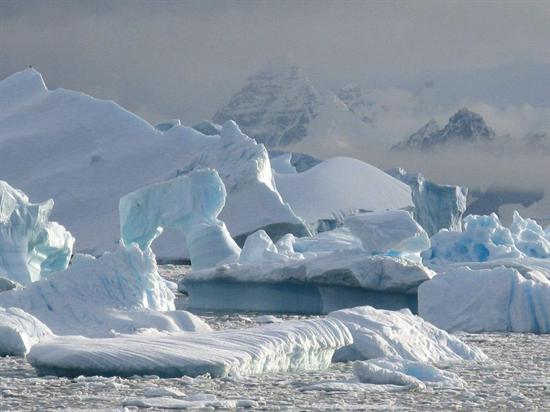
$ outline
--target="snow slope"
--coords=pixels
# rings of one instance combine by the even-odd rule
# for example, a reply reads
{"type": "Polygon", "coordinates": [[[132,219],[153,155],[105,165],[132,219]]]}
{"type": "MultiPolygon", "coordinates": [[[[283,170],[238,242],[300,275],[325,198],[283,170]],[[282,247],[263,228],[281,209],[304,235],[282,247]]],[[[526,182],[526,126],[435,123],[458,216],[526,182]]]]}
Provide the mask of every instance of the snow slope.
{"type": "Polygon", "coordinates": [[[197,376],[208,373],[213,377],[222,377],[231,374],[240,375],[322,369],[328,367],[335,349],[351,343],[352,339],[346,327],[339,320],[327,319],[291,321],[250,328],[199,333],[159,334],[146,334],[103,339],[91,339],[80,337],[59,337],[52,341],[34,346],[27,358],[41,374],[53,374],[66,376],[93,375],[111,376],[156,375],[163,377],[197,376]]]}
{"type": "Polygon", "coordinates": [[[411,190],[408,186],[375,167],[356,159],[344,157],[337,157],[326,160],[310,169],[298,174],[275,174],[276,185],[283,198],[289,203],[295,212],[309,223],[315,223],[319,220],[333,218],[334,214],[347,213],[360,210],[375,211],[412,207],[411,190]]]}
{"type": "MultiPolygon", "coordinates": [[[[146,185],[165,180],[201,167],[212,167],[218,171],[227,188],[228,198],[221,218],[234,236],[251,232],[259,228],[273,224],[285,223],[287,231],[302,235],[307,233],[301,222],[283,201],[275,188],[266,149],[242,134],[236,125],[230,122],[223,127],[220,136],[206,136],[190,128],[175,125],[163,133],[135,115],[125,110],[113,102],[96,99],[81,93],[60,89],[51,91],[47,89],[40,74],[33,69],[27,69],[0,81],[0,177],[26,192],[35,202],[55,198],[56,206],[51,217],[66,227],[77,239],[76,250],[98,255],[115,247],[119,239],[118,220],[118,201],[123,195],[146,185]]],[[[159,258],[185,257],[183,237],[171,232],[156,241],[155,251],[159,258]]]]}

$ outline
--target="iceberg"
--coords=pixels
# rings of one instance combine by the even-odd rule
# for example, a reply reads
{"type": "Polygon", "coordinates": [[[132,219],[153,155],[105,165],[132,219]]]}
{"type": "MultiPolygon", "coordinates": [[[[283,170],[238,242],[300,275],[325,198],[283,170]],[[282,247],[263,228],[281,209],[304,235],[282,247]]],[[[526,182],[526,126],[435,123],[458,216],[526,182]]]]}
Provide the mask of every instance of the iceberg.
{"type": "Polygon", "coordinates": [[[410,388],[423,389],[427,386],[431,386],[443,388],[451,388],[464,389],[467,383],[457,375],[453,373],[439,369],[425,362],[412,361],[399,358],[385,359],[373,359],[365,361],[358,361],[353,363],[354,373],[360,382],[373,384],[406,386],[410,388]]]}
{"type": "Polygon", "coordinates": [[[258,231],[247,238],[238,261],[200,270],[194,269],[179,282],[179,290],[189,293],[189,307],[204,310],[251,310],[281,312],[326,313],[341,308],[367,304],[388,309],[398,309],[406,307],[416,312],[416,289],[422,282],[431,278],[435,273],[422,265],[417,252],[429,246],[429,240],[424,232],[406,211],[390,211],[357,216],[346,221],[351,227],[346,226],[309,237],[297,238],[289,233],[274,243],[265,231],[258,231]],[[375,242],[369,244],[368,229],[375,235],[375,242]],[[365,242],[367,248],[378,246],[377,255],[373,255],[374,250],[365,250],[365,242]]]}
{"type": "Polygon", "coordinates": [[[323,369],[329,366],[335,349],[352,343],[351,335],[345,326],[336,319],[320,319],[314,320],[290,321],[237,330],[224,330],[211,332],[128,335],[113,338],[93,339],[76,336],[63,336],[33,346],[28,356],[29,362],[42,374],[74,377],[81,375],[119,376],[154,375],[166,378],[185,376],[194,377],[208,373],[213,377],[323,369]]]}
{"type": "Polygon", "coordinates": [[[529,257],[543,259],[550,257],[550,237],[533,219],[524,219],[515,211],[510,228],[503,226],[495,213],[485,216],[468,215],[464,220],[464,232],[458,232],[442,230],[431,238],[432,247],[421,254],[425,263],[432,265],[444,265],[450,262],[484,262],[499,259],[518,259],[529,257]]]}
{"type": "Polygon", "coordinates": [[[150,248],[151,244],[162,232],[164,228],[175,229],[184,234],[194,270],[215,266],[221,262],[236,261],[239,257],[240,249],[230,235],[224,223],[217,218],[224,206],[226,198],[225,186],[216,171],[209,169],[200,169],[172,179],[143,188],[121,197],[119,205],[121,236],[124,243],[128,245],[135,243],[144,251],[150,248]]]}
{"type": "Polygon", "coordinates": [[[529,280],[514,268],[501,266],[488,269],[471,269],[467,267],[453,268],[420,285],[418,292],[419,315],[438,327],[448,331],[483,332],[521,332],[550,333],[550,281],[544,276],[532,276],[529,280]]]}
{"type": "Polygon", "coordinates": [[[33,316],[18,308],[11,307],[7,308],[0,307],[0,356],[22,356],[26,355],[32,346],[40,341],[53,336],[53,334],[47,326],[33,316]]]}
{"type": "Polygon", "coordinates": [[[328,317],[340,320],[348,327],[353,338],[353,344],[336,351],[333,361],[345,361],[381,358],[402,359],[408,361],[440,365],[464,361],[482,361],[487,360],[486,355],[479,350],[468,346],[456,337],[433,325],[420,317],[413,314],[407,309],[397,311],[381,310],[368,306],[349,308],[329,313],[328,317]]]}
{"type": "MultiPolygon", "coordinates": [[[[167,180],[200,168],[213,168],[217,170],[227,189],[226,205],[220,216],[235,237],[244,236],[263,228],[269,234],[290,232],[298,236],[308,235],[308,230],[277,191],[267,151],[263,146],[241,133],[235,122],[226,122],[216,136],[207,136],[191,128],[175,124],[166,131],[160,131],[139,117],[112,102],[93,98],[82,93],[62,89],[48,90],[40,74],[35,69],[27,69],[0,81],[0,177],[26,192],[31,199],[55,198],[56,204],[51,217],[69,230],[78,240],[75,251],[99,256],[105,251],[115,248],[120,238],[118,209],[119,199],[126,194],[159,181],[167,180]]],[[[152,246],[159,259],[188,259],[184,234],[168,230],[152,246]]]]}
{"type": "Polygon", "coordinates": [[[462,227],[462,216],[466,210],[468,190],[464,187],[449,185],[441,185],[425,179],[421,174],[408,173],[404,170],[400,168],[395,168],[387,171],[388,174],[410,186],[414,205],[413,214],[416,221],[432,236],[442,229],[447,229],[451,231],[461,231],[462,227]]]}
{"type": "Polygon", "coordinates": [[[49,221],[54,204],[53,200],[35,204],[30,202],[28,197],[22,192],[13,188],[6,182],[0,180],[0,273],[9,279],[25,285],[48,276],[50,273],[66,269],[70,261],[75,240],[69,232],[58,223],[49,221]]]}
{"type": "Polygon", "coordinates": [[[276,186],[285,201],[289,203],[295,213],[306,221],[310,226],[315,227],[320,220],[333,219],[335,214],[349,215],[361,211],[378,211],[403,209],[412,207],[411,191],[408,186],[375,167],[359,160],[346,157],[336,157],[324,161],[301,173],[275,173],[276,186]]]}
{"type": "Polygon", "coordinates": [[[121,245],[113,252],[108,252],[99,258],[77,254],[72,263],[66,271],[53,274],[47,279],[34,282],[23,289],[17,289],[0,293],[0,306],[5,308],[14,307],[21,309],[49,327],[54,333],[59,335],[110,336],[114,333],[134,333],[140,329],[151,328],[163,331],[198,330],[211,329],[199,318],[187,312],[174,310],[174,295],[158,273],[154,255],[150,249],[143,251],[135,244],[126,247],[121,245]]]}
{"type": "Polygon", "coordinates": [[[345,219],[344,224],[356,237],[360,239],[364,250],[370,254],[382,254],[394,256],[418,254],[430,247],[430,241],[428,235],[424,230],[412,217],[407,211],[399,210],[392,211],[374,212],[350,216],[345,219]]]}

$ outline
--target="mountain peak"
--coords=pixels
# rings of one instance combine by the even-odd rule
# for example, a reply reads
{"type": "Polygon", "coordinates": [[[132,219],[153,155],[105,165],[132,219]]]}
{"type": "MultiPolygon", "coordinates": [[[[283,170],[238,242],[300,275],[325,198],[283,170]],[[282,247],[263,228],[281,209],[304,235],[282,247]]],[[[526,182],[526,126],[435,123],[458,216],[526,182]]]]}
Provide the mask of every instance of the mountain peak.
{"type": "Polygon", "coordinates": [[[391,149],[400,150],[408,148],[428,150],[433,149],[438,146],[449,144],[456,144],[480,142],[489,142],[493,140],[495,136],[495,132],[488,126],[482,116],[466,108],[462,108],[450,117],[448,122],[442,130],[437,122],[433,119],[416,132],[411,135],[404,141],[396,145],[391,149]]]}

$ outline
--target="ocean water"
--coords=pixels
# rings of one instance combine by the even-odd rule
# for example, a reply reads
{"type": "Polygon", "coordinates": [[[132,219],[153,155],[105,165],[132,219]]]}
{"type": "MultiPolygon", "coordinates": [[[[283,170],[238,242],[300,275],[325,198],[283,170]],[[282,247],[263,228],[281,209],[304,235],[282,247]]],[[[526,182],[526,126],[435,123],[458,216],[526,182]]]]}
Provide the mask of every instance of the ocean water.
{"type": "MultiPolygon", "coordinates": [[[[396,386],[359,384],[354,381],[351,363],[332,364],[328,370],[217,379],[211,379],[207,376],[196,378],[160,379],[156,376],[136,377],[129,379],[93,377],[70,379],[51,377],[38,377],[28,362],[20,358],[0,358],[0,410],[135,410],[137,405],[153,405],[152,410],[181,406],[181,400],[217,399],[209,405],[228,406],[223,401],[240,400],[239,406],[268,410],[385,410],[390,409],[415,410],[550,410],[550,335],[518,334],[463,334],[462,338],[471,345],[481,348],[492,359],[490,363],[451,365],[448,370],[456,373],[468,383],[466,389],[444,389],[429,387],[424,390],[414,390],[396,386]],[[152,397],[163,393],[163,397],[152,397]]],[[[247,327],[266,321],[265,314],[245,313],[220,314],[212,313],[198,313],[215,329],[247,327]]],[[[164,271],[168,278],[179,272],[173,267],[167,267],[164,271]]],[[[178,306],[185,307],[185,298],[180,298],[178,306]]],[[[299,318],[299,316],[276,316],[280,318],[299,318]]]]}

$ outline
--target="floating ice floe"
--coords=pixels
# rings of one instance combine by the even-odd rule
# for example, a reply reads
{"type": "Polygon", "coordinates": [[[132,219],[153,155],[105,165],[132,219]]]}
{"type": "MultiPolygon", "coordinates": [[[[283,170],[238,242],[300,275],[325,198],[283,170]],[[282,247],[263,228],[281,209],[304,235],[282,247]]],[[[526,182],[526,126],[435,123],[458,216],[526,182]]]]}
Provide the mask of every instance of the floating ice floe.
{"type": "Polygon", "coordinates": [[[118,249],[97,259],[90,256],[76,255],[71,265],[66,271],[54,274],[47,279],[32,283],[25,288],[0,293],[0,307],[18,307],[43,322],[56,334],[81,334],[85,336],[109,336],[115,333],[133,333],[142,328],[152,328],[163,331],[198,330],[211,329],[199,318],[187,312],[174,310],[174,296],[158,273],[154,255],[150,249],[142,252],[136,244],[126,247],[121,245],[118,249]]]}
{"type": "MultiPolygon", "coordinates": [[[[119,239],[118,201],[123,195],[153,183],[173,178],[199,168],[213,167],[217,170],[225,184],[228,194],[226,205],[220,216],[235,237],[247,235],[263,227],[270,235],[289,232],[301,236],[307,235],[308,230],[277,191],[266,148],[240,132],[234,122],[227,122],[216,136],[207,136],[193,129],[172,123],[168,131],[161,132],[142,119],[112,102],[93,98],[84,94],[62,89],[48,90],[40,74],[35,69],[27,69],[0,81],[0,176],[25,192],[33,199],[46,199],[53,196],[57,204],[51,217],[66,227],[78,240],[76,251],[97,255],[115,247],[119,239]]],[[[187,258],[184,236],[178,232],[168,230],[152,247],[159,258],[187,258]]]]}
{"type": "Polygon", "coordinates": [[[415,219],[426,231],[431,236],[443,229],[447,229],[453,231],[461,231],[462,225],[462,216],[466,210],[468,189],[459,186],[445,185],[441,185],[425,179],[421,174],[408,173],[399,167],[394,169],[390,169],[387,173],[410,186],[414,205],[413,214],[415,219]]]}
{"type": "Polygon", "coordinates": [[[260,231],[248,236],[238,262],[201,270],[194,270],[180,281],[180,290],[185,290],[190,296],[189,305],[194,308],[216,310],[252,310],[282,312],[317,313],[326,313],[337,309],[367,304],[388,309],[398,309],[407,307],[416,312],[416,287],[436,274],[419,263],[418,252],[430,244],[427,235],[406,211],[372,212],[346,219],[346,226],[310,237],[298,238],[288,234],[274,244],[264,231],[260,231]]]}
{"type": "Polygon", "coordinates": [[[9,279],[25,285],[45,277],[53,272],[64,270],[68,266],[73,249],[74,239],[70,233],[62,226],[55,222],[50,222],[49,218],[55,203],[51,199],[43,203],[33,204],[24,193],[11,187],[8,183],[0,180],[0,274],[9,279]]]}
{"type": "Polygon", "coordinates": [[[193,267],[200,270],[224,262],[236,261],[239,257],[240,249],[229,233],[224,223],[217,218],[224,206],[226,198],[225,186],[216,171],[209,169],[199,169],[185,175],[140,189],[122,197],[119,204],[121,235],[124,244],[137,243],[142,250],[150,249],[152,243],[162,232],[166,228],[178,230],[184,234],[193,267]]]}
{"type": "Polygon", "coordinates": [[[47,326],[33,316],[18,308],[6,308],[0,307],[0,356],[22,356],[26,355],[32,346],[40,341],[53,336],[53,334],[47,326]]]}
{"type": "Polygon", "coordinates": [[[448,331],[485,332],[521,332],[550,333],[550,281],[538,271],[529,272],[524,276],[516,268],[502,266],[486,269],[471,269],[467,267],[453,268],[421,285],[418,292],[419,313],[422,317],[435,325],[448,331]]]}
{"type": "Polygon", "coordinates": [[[353,344],[338,350],[333,359],[337,361],[344,361],[380,358],[399,358],[405,360],[439,365],[464,361],[482,361],[488,358],[479,350],[471,347],[445,331],[438,328],[406,309],[398,311],[380,310],[368,306],[364,306],[332,312],[327,316],[341,320],[349,329],[353,337],[353,344]]]}
{"type": "Polygon", "coordinates": [[[122,403],[123,407],[151,408],[160,409],[172,409],[183,410],[181,409],[202,410],[220,409],[227,410],[239,410],[259,407],[258,403],[252,400],[246,399],[218,399],[215,395],[207,394],[198,394],[183,399],[171,397],[139,398],[131,398],[125,399],[122,403]]]}
{"type": "Polygon", "coordinates": [[[335,350],[353,342],[348,329],[337,319],[321,319],[317,320],[290,321],[237,330],[226,330],[210,332],[126,335],[113,338],[91,339],[78,336],[62,336],[34,346],[27,358],[40,374],[53,374],[61,376],[97,375],[106,376],[156,375],[161,377],[198,376],[207,373],[214,377],[306,370],[324,369],[329,365],[335,350]]]}
{"type": "Polygon", "coordinates": [[[410,388],[415,388],[422,389],[427,386],[431,386],[462,389],[466,387],[466,382],[457,375],[451,372],[445,371],[435,367],[428,363],[408,360],[400,358],[384,358],[380,359],[373,359],[365,361],[358,361],[354,362],[354,373],[360,382],[374,384],[406,386],[410,388]]]}

